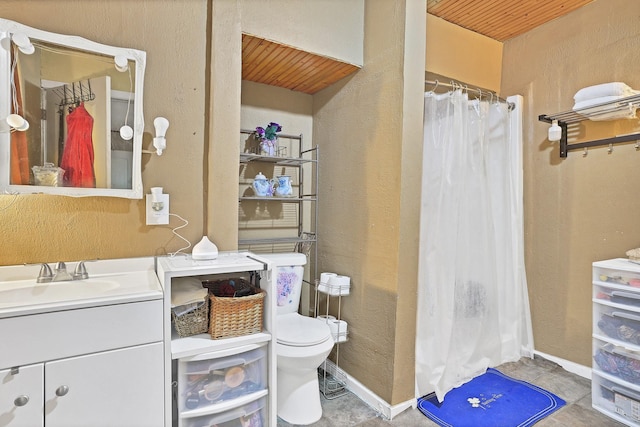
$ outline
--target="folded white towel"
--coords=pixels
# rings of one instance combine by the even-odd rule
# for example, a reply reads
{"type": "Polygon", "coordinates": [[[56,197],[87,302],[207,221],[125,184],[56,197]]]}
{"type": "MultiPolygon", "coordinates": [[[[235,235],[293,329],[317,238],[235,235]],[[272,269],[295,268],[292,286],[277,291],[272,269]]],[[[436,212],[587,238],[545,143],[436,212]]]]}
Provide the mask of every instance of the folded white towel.
{"type": "Polygon", "coordinates": [[[208,293],[208,290],[202,286],[202,282],[195,278],[185,277],[183,278],[175,278],[172,280],[171,299],[171,306],[176,307],[189,304],[202,302],[208,293]]]}
{"type": "Polygon", "coordinates": [[[587,87],[579,90],[574,96],[574,100],[576,103],[591,99],[612,96],[616,96],[623,97],[635,95],[635,94],[639,93],[624,83],[620,82],[611,82],[587,87]]]}
{"type": "Polygon", "coordinates": [[[606,104],[624,98],[624,96],[604,96],[602,97],[594,98],[577,102],[574,104],[573,109],[575,111],[602,104],[606,104]]]}
{"type": "Polygon", "coordinates": [[[616,104],[613,102],[626,97],[624,96],[605,96],[603,97],[595,98],[574,103],[573,111],[593,121],[600,121],[624,119],[632,119],[636,118],[636,105],[630,105],[623,102],[621,106],[616,104]],[[597,105],[611,103],[605,107],[598,107],[597,105]]]}

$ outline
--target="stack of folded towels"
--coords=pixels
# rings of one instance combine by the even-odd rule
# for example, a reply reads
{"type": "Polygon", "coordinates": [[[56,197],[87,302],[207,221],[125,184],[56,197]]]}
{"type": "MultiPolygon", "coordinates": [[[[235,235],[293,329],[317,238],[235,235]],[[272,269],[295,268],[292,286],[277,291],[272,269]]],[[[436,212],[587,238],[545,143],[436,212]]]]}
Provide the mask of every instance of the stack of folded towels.
{"type": "Polygon", "coordinates": [[[617,104],[613,102],[639,93],[639,91],[634,90],[624,83],[620,82],[611,82],[588,87],[579,90],[574,96],[575,103],[573,109],[576,113],[583,115],[591,120],[596,121],[623,119],[631,119],[636,118],[636,104],[617,104]],[[602,104],[612,103],[603,108],[602,104]]]}
{"type": "Polygon", "coordinates": [[[181,316],[200,307],[200,306],[206,302],[205,298],[208,296],[208,290],[202,286],[202,283],[199,279],[191,277],[173,278],[171,293],[171,306],[173,311],[176,316],[181,316]]]}

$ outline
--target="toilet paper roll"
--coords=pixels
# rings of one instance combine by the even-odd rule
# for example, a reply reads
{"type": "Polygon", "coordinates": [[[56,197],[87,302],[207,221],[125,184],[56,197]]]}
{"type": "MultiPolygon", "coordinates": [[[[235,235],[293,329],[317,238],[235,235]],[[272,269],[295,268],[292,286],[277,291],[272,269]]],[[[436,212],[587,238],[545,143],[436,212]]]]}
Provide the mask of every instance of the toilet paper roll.
{"type": "Polygon", "coordinates": [[[320,315],[316,317],[320,320],[322,320],[326,322],[324,323],[329,323],[336,320],[335,316],[329,315],[320,315]]]}
{"type": "Polygon", "coordinates": [[[329,283],[330,278],[333,277],[337,276],[337,274],[336,273],[328,272],[322,272],[320,278],[320,282],[325,284],[329,283]]]}
{"type": "Polygon", "coordinates": [[[328,272],[323,272],[320,277],[320,281],[318,285],[318,291],[325,293],[329,293],[330,286],[329,285],[331,278],[337,276],[337,274],[336,273],[328,272]]]}
{"type": "Polygon", "coordinates": [[[342,320],[333,320],[328,323],[335,342],[341,342],[346,341],[348,332],[348,325],[346,321],[342,320]]]}
{"type": "Polygon", "coordinates": [[[350,287],[350,277],[348,276],[337,275],[329,278],[329,287],[328,285],[330,295],[348,295],[350,287]]]}
{"type": "Polygon", "coordinates": [[[334,286],[342,286],[342,287],[351,285],[350,284],[350,277],[348,276],[336,275],[329,279],[329,283],[334,286]]]}

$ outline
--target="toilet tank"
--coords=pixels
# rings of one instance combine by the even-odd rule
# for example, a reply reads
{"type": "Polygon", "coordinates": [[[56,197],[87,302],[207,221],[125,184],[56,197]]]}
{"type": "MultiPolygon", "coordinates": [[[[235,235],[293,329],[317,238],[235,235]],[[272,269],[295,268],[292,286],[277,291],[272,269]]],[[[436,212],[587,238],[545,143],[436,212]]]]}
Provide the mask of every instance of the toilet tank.
{"type": "Polygon", "coordinates": [[[267,259],[273,263],[274,267],[274,279],[271,283],[277,287],[277,314],[282,314],[298,312],[304,274],[304,266],[308,260],[303,253],[286,253],[260,254],[260,256],[267,259]]]}

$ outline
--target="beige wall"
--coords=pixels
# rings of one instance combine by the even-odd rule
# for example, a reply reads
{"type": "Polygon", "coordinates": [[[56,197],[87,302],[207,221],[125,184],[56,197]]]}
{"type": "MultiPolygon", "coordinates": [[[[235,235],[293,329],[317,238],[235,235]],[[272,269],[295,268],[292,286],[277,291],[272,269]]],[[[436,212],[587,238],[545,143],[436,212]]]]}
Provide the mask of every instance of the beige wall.
{"type": "Polygon", "coordinates": [[[423,51],[425,2],[391,2],[379,0],[366,2],[364,67],[351,78],[339,82],[314,96],[314,139],[322,148],[320,160],[320,213],[319,271],[332,271],[352,277],[352,293],[342,300],[342,314],[349,324],[349,341],[340,346],[340,365],[351,375],[389,403],[398,403],[412,398],[414,393],[414,362],[416,269],[418,209],[415,203],[420,191],[420,167],[414,163],[421,157],[422,101],[424,74],[424,58],[404,50],[414,47],[423,51]],[[406,88],[414,92],[411,96],[405,93],[406,88]]]}
{"type": "Polygon", "coordinates": [[[360,66],[363,62],[363,20],[364,0],[324,0],[302,1],[280,0],[241,0],[242,31],[321,55],[339,59],[344,62],[360,66]]]}
{"type": "MultiPolygon", "coordinates": [[[[524,172],[526,266],[532,312],[535,346],[537,350],[591,367],[591,306],[591,262],[625,255],[626,250],[640,246],[640,226],[638,222],[640,207],[637,184],[640,180],[639,155],[631,144],[615,146],[613,153],[607,155],[607,147],[589,150],[588,156],[583,158],[582,152],[571,152],[564,161],[559,158],[557,144],[550,144],[546,139],[548,125],[537,120],[538,114],[549,114],[570,110],[573,104],[573,96],[581,87],[619,80],[640,89],[637,66],[640,62],[638,17],[640,13],[640,3],[635,0],[609,0],[595,2],[505,43],[502,82],[502,94],[524,94],[524,172]]],[[[605,134],[612,136],[639,129],[637,120],[584,125],[580,129],[583,139],[590,140],[605,134]]]]}
{"type": "MultiPolygon", "coordinates": [[[[0,16],[31,26],[53,32],[76,35],[106,44],[135,48],[147,51],[144,100],[145,122],[144,146],[149,147],[153,134],[153,119],[158,116],[167,116],[171,123],[167,135],[167,149],[162,156],[143,155],[143,178],[145,193],[151,186],[162,186],[170,196],[171,212],[182,215],[190,224],[179,232],[195,244],[203,234],[203,168],[205,84],[206,1],[190,0],[182,2],[147,0],[111,0],[107,2],[64,0],[52,2],[44,0],[5,0],[0,3],[0,16]]],[[[33,262],[140,256],[162,254],[181,248],[185,244],[172,235],[170,226],[146,227],[145,222],[145,201],[107,198],[74,198],[33,195],[16,196],[0,195],[0,264],[7,265],[33,262]]],[[[183,222],[172,217],[170,224],[173,228],[183,222]]]]}
{"type": "Polygon", "coordinates": [[[426,71],[446,77],[454,80],[499,93],[500,89],[502,65],[502,43],[445,21],[427,13],[426,44],[426,71]]]}

